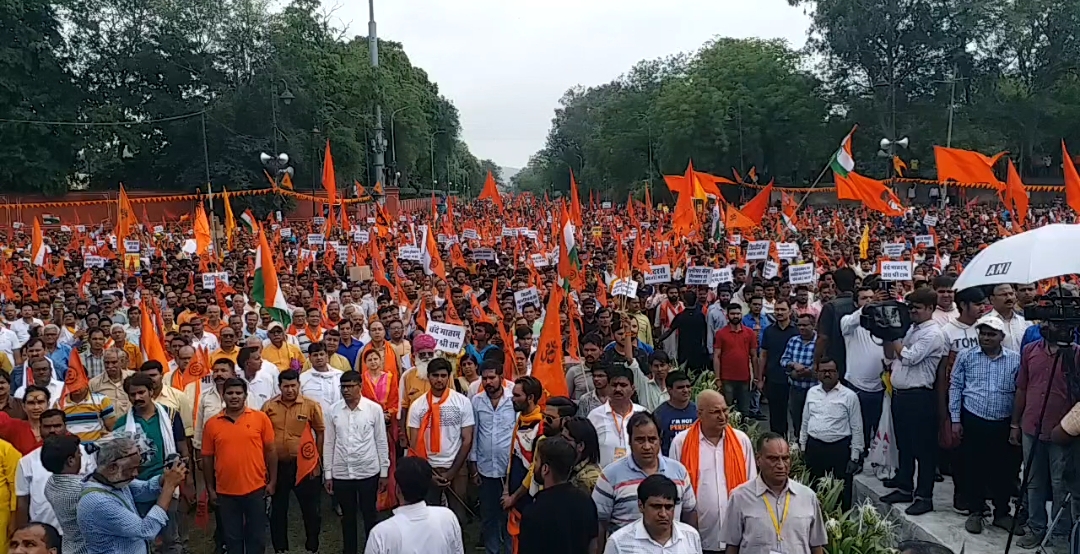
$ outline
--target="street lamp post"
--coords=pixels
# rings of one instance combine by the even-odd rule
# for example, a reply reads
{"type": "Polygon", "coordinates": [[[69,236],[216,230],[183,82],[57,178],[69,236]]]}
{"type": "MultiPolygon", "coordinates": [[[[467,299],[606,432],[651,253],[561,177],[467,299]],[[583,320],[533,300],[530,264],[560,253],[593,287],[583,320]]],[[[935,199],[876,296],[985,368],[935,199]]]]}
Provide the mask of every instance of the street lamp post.
{"type": "MultiPolygon", "coordinates": [[[[390,131],[391,161],[395,171],[397,170],[396,151],[396,144],[395,119],[396,115],[401,112],[408,109],[418,107],[413,105],[409,105],[394,110],[391,112],[390,121],[390,131]]],[[[395,177],[395,185],[398,183],[395,177]]]]}
{"type": "Polygon", "coordinates": [[[279,96],[277,92],[277,80],[272,81],[272,92],[271,99],[273,135],[273,150],[278,153],[278,138],[279,130],[277,116],[277,100],[281,100],[286,105],[290,105],[295,98],[288,88],[287,82],[283,79],[279,79],[283,85],[284,91],[279,96]]]}
{"type": "MultiPolygon", "coordinates": [[[[381,106],[377,100],[374,107],[375,126],[374,151],[374,170],[376,182],[380,183],[384,182],[384,155],[386,148],[386,141],[383,135],[382,115],[381,106]]],[[[376,78],[376,86],[378,91],[378,73],[379,62],[377,28],[374,15],[374,0],[369,0],[369,33],[368,37],[371,62],[376,78]]]]}
{"type": "Polygon", "coordinates": [[[433,189],[437,188],[437,180],[435,174],[434,142],[436,136],[447,132],[444,130],[437,130],[429,136],[429,151],[432,185],[433,189]]]}

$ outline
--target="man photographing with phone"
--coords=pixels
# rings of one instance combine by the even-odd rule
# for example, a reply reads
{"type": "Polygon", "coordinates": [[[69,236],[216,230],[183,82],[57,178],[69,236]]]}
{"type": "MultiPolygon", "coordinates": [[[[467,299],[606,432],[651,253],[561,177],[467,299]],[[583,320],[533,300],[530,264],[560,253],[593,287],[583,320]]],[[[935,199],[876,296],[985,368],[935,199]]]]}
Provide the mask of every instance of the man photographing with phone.
{"type": "Polygon", "coordinates": [[[97,442],[97,470],[88,478],[78,503],[78,524],[90,554],[106,554],[120,552],[136,552],[148,542],[154,540],[169,521],[168,512],[176,490],[186,479],[188,467],[179,459],[165,467],[163,474],[148,481],[137,480],[142,465],[152,447],[142,436],[120,432],[110,439],[97,442]],[[156,496],[156,502],[143,518],[135,509],[136,502],[153,501],[156,496]]]}

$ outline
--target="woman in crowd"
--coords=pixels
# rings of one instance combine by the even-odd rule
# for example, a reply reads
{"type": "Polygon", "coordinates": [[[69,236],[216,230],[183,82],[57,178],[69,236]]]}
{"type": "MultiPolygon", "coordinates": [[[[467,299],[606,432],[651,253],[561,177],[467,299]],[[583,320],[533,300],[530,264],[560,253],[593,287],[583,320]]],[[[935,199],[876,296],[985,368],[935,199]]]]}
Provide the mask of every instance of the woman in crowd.
{"type": "Polygon", "coordinates": [[[12,395],[13,391],[11,374],[6,371],[0,371],[0,410],[12,418],[15,419],[27,420],[27,415],[23,406],[23,402],[12,395]]]}
{"type": "Polygon", "coordinates": [[[398,412],[399,402],[398,392],[399,388],[397,376],[387,371],[384,362],[384,349],[364,350],[360,359],[364,369],[362,376],[362,395],[382,407],[387,428],[388,444],[392,445],[389,451],[390,465],[388,486],[378,494],[377,509],[381,511],[390,510],[396,506],[395,487],[393,480],[394,469],[396,465],[398,433],[399,428],[396,416],[398,412]]]}

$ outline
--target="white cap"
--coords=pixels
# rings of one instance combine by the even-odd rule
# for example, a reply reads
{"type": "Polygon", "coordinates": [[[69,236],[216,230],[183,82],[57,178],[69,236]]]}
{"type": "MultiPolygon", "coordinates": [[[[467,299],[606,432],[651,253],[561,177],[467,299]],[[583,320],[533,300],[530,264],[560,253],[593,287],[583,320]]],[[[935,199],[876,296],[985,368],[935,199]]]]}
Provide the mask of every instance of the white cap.
{"type": "Polygon", "coordinates": [[[999,318],[992,314],[988,314],[983,316],[976,322],[975,327],[987,326],[1002,333],[1006,333],[1006,328],[1004,322],[999,318]]]}

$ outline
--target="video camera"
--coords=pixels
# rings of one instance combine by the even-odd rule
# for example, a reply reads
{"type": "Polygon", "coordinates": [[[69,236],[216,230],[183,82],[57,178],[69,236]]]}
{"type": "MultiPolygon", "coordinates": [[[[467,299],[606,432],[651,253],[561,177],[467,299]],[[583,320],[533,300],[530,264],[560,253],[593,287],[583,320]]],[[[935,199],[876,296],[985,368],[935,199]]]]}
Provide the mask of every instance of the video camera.
{"type": "Polygon", "coordinates": [[[860,326],[868,330],[872,336],[887,342],[895,341],[904,337],[911,325],[910,309],[907,304],[894,300],[867,304],[862,309],[860,320],[860,326]]]}
{"type": "Polygon", "coordinates": [[[1080,326],[1080,297],[1051,294],[1037,297],[1034,304],[1024,308],[1024,317],[1029,320],[1052,322],[1069,326],[1080,326]]]}

